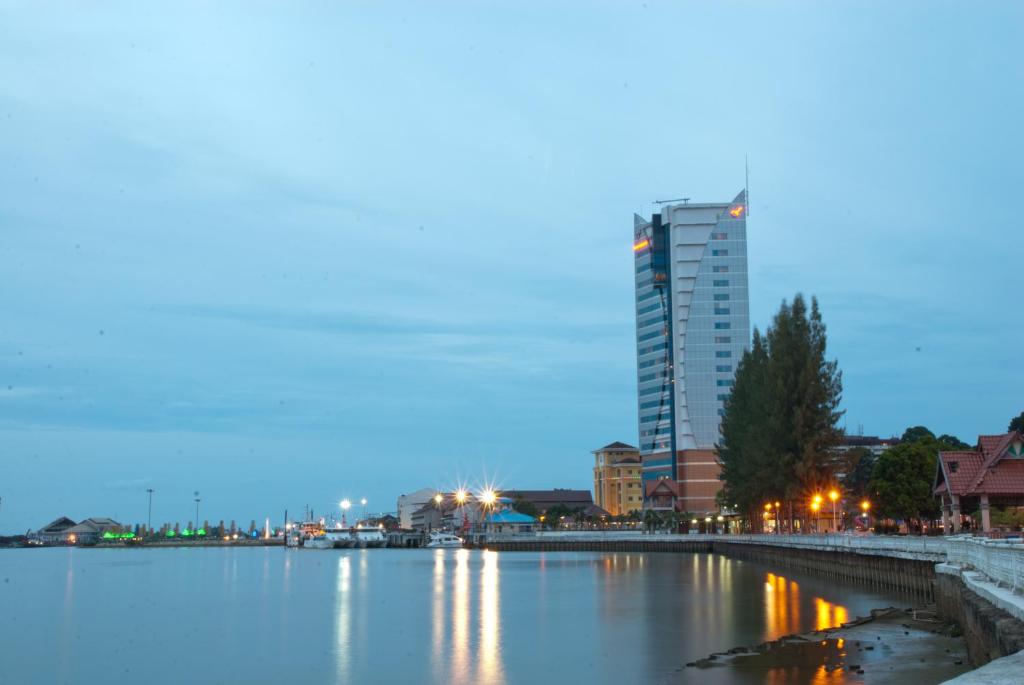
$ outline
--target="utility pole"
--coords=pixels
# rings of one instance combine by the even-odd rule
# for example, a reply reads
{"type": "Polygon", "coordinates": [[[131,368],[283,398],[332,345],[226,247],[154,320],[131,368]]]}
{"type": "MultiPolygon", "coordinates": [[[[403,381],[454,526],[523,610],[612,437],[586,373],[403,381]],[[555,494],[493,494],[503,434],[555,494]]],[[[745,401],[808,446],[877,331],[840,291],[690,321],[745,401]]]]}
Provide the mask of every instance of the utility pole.
{"type": "Polygon", "coordinates": [[[194,492],[195,497],[196,511],[196,516],[193,533],[194,535],[198,531],[200,527],[199,518],[199,505],[201,500],[199,497],[199,490],[194,492]]]}
{"type": "Polygon", "coordinates": [[[147,530],[150,534],[152,531],[151,523],[152,503],[152,497],[154,492],[154,488],[147,488],[148,498],[148,507],[147,526],[147,530]]]}

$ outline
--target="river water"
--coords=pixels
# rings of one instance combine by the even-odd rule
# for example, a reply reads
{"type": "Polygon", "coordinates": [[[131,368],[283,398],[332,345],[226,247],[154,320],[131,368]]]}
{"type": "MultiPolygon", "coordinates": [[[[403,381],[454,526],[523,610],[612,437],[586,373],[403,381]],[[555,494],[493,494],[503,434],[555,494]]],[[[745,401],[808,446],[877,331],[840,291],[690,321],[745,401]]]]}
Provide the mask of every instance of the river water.
{"type": "MultiPolygon", "coordinates": [[[[909,600],[711,554],[539,553],[450,550],[309,550],[258,548],[38,549],[0,551],[0,683],[163,683],[532,683],[686,683],[733,685],[767,681],[764,675],[730,668],[680,669],[685,663],[739,645],[752,645],[788,634],[833,626],[883,606],[908,606],[909,600]]],[[[779,683],[823,683],[822,675],[811,668],[788,672],[779,683]]],[[[828,676],[829,683],[858,682],[841,673],[828,676]]]]}

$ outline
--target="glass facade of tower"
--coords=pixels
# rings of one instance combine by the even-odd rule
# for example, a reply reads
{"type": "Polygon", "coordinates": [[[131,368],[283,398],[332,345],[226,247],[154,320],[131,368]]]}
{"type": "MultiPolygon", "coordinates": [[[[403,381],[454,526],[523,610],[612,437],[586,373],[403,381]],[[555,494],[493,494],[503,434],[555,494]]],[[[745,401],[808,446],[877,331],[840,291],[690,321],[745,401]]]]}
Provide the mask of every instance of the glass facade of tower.
{"type": "MultiPolygon", "coordinates": [[[[635,215],[634,224],[634,244],[636,275],[636,310],[640,439],[640,453],[668,452],[670,448],[673,417],[672,410],[671,355],[670,333],[671,323],[671,296],[669,284],[668,253],[668,232],[657,215],[649,222],[635,215]]],[[[666,457],[664,466],[670,463],[666,457]]]]}
{"type": "Polygon", "coordinates": [[[719,439],[719,428],[724,401],[731,391],[735,369],[750,339],[746,236],[746,198],[742,192],[730,203],[668,204],[648,221],[637,216],[634,220],[634,245],[636,277],[639,442],[645,480],[676,476],[672,455],[678,450],[712,450],[719,439]]]}

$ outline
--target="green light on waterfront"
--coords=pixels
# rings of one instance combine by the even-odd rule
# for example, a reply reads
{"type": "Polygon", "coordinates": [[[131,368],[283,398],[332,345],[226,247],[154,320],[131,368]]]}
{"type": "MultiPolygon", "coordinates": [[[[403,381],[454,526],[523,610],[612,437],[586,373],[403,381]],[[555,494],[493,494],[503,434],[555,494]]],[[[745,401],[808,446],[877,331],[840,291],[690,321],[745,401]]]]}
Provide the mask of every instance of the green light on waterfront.
{"type": "Polygon", "coordinates": [[[105,531],[102,537],[107,540],[118,539],[126,540],[127,539],[134,539],[135,536],[134,533],[115,533],[111,531],[105,531]]]}
{"type": "Polygon", "coordinates": [[[175,536],[175,532],[173,530],[169,530],[166,532],[166,536],[169,537],[173,537],[175,536]]]}
{"type": "Polygon", "coordinates": [[[196,535],[203,536],[205,536],[207,534],[204,528],[200,528],[196,533],[196,535]]]}
{"type": "Polygon", "coordinates": [[[181,533],[182,536],[192,536],[192,531],[186,528],[181,533]]]}

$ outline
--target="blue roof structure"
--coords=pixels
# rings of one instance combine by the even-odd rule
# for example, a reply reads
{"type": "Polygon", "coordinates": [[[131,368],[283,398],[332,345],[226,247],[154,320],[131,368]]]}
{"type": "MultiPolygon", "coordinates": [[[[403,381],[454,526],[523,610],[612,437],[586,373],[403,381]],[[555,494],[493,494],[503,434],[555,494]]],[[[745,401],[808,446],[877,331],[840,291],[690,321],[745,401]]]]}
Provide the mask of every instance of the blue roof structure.
{"type": "Polygon", "coordinates": [[[505,510],[491,514],[486,519],[488,523],[527,524],[531,524],[535,522],[534,518],[528,515],[512,510],[505,510]]]}

